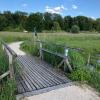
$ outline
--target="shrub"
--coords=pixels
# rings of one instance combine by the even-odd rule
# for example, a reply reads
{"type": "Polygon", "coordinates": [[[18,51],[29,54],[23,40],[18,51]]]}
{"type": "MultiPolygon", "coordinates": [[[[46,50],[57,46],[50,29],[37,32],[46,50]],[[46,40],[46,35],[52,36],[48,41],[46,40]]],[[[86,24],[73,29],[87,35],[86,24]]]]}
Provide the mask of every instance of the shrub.
{"type": "Polygon", "coordinates": [[[60,31],[61,29],[61,28],[58,22],[54,22],[54,25],[53,30],[56,31],[60,31]]]}
{"type": "Polygon", "coordinates": [[[71,32],[74,33],[79,33],[80,29],[77,25],[73,25],[71,29],[71,32]]]}
{"type": "Polygon", "coordinates": [[[89,70],[85,67],[80,67],[76,69],[69,75],[69,76],[72,80],[84,82],[88,82],[91,78],[91,75],[89,70]]]}

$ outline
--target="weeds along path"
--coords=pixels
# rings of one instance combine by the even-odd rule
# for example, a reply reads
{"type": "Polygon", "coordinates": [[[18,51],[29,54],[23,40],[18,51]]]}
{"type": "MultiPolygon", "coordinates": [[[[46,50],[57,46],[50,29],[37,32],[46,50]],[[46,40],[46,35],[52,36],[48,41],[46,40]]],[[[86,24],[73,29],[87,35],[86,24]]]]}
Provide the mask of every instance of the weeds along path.
{"type": "MultiPolygon", "coordinates": [[[[53,90],[48,92],[37,95],[32,96],[28,97],[26,97],[22,100],[100,100],[100,98],[93,89],[92,89],[86,85],[78,86],[80,85],[70,85],[72,86],[67,86],[62,88],[53,90]]],[[[18,55],[26,55],[26,53],[21,50],[20,49],[20,44],[23,42],[16,42],[9,44],[9,47],[18,55]]]]}

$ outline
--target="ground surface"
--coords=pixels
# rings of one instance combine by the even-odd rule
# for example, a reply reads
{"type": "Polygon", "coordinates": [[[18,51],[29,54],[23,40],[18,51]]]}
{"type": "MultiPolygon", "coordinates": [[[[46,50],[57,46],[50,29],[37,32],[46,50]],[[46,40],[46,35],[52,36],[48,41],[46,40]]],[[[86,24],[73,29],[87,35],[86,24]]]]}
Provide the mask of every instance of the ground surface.
{"type": "MultiPolygon", "coordinates": [[[[81,87],[76,85],[71,85],[73,86],[69,86],[62,88],[50,91],[50,92],[45,93],[37,95],[36,95],[29,97],[25,97],[25,100],[100,100],[100,98],[94,91],[90,89],[86,86],[81,87]]],[[[21,42],[18,42],[14,43],[8,45],[19,55],[25,55],[25,53],[24,52],[20,50],[20,46],[21,42]]]]}
{"type": "Polygon", "coordinates": [[[63,88],[62,88],[55,90],[51,91],[47,93],[42,94],[30,97],[29,97],[25,100],[100,100],[100,98],[92,91],[84,86],[82,87],[84,88],[78,87],[80,86],[76,86],[72,85],[74,86],[70,86],[63,88]]]}
{"type": "Polygon", "coordinates": [[[26,53],[20,50],[20,44],[23,42],[15,42],[13,43],[12,43],[8,46],[18,55],[26,55],[26,53]]]}

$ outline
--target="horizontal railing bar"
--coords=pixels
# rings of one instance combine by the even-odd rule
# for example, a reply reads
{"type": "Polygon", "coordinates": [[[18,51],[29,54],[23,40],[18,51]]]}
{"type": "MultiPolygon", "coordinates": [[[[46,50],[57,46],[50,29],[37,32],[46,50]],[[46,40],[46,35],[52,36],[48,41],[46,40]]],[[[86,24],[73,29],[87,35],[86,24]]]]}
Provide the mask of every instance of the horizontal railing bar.
{"type": "Polygon", "coordinates": [[[67,57],[61,54],[52,52],[46,49],[42,48],[41,50],[49,53],[60,57],[62,58],[66,58],[67,57]]]}
{"type": "Polygon", "coordinates": [[[16,57],[17,57],[17,54],[6,44],[3,40],[2,42],[3,46],[8,50],[10,54],[16,57]]]}
{"type": "Polygon", "coordinates": [[[10,74],[10,71],[8,71],[6,72],[0,76],[0,80],[4,78],[10,74]]]}

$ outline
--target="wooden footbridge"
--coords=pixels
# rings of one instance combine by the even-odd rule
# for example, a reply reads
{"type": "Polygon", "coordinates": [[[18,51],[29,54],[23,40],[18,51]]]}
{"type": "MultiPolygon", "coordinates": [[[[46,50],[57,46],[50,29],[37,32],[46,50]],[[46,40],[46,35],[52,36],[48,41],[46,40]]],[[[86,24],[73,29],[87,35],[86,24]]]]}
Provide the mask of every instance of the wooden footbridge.
{"type": "MultiPolygon", "coordinates": [[[[3,43],[3,48],[9,58],[9,71],[2,75],[0,78],[1,79],[7,75],[8,75],[9,73],[11,78],[15,78],[17,86],[17,92],[18,94],[22,94],[27,95],[27,96],[31,94],[32,95],[40,93],[44,91],[48,91],[59,87],[60,86],[62,86],[70,82],[70,80],[66,77],[62,71],[59,71],[55,69],[49,64],[39,58],[28,55],[17,55],[7,44],[3,43]]],[[[67,57],[60,54],[54,53],[55,54],[58,56],[63,57],[63,59],[59,65],[60,66],[63,62],[65,67],[65,64],[67,64],[69,69],[72,70],[70,65],[69,65],[67,57]]],[[[44,51],[49,53],[53,53],[49,51],[42,48],[42,46],[40,43],[40,55],[42,59],[43,55],[42,52],[44,51]]]]}

